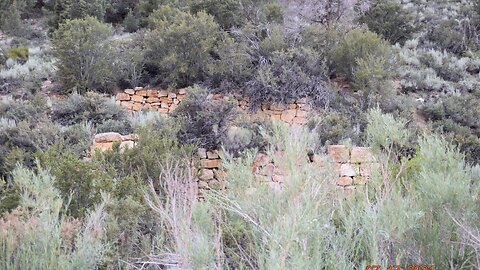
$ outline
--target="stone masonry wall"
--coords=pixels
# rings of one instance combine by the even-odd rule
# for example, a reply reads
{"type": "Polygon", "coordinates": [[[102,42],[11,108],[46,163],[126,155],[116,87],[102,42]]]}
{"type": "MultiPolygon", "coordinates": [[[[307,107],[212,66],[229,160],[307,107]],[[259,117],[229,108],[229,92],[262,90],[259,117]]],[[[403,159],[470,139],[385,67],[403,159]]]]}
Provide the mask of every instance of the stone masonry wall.
{"type": "MultiPolygon", "coordinates": [[[[320,169],[329,169],[333,170],[333,176],[332,183],[345,190],[352,190],[359,186],[366,185],[373,175],[380,172],[381,167],[368,147],[356,147],[348,148],[344,145],[332,145],[328,147],[326,156],[313,155],[311,156],[305,155],[305,159],[312,163],[320,169]]],[[[217,151],[210,151],[200,147],[197,152],[198,166],[196,169],[199,194],[201,196],[202,190],[209,189],[221,190],[225,188],[225,172],[223,171],[221,157],[217,151]]],[[[273,161],[280,159],[283,153],[279,150],[274,157],[269,156],[265,153],[260,152],[256,154],[252,163],[251,171],[255,180],[269,185],[273,190],[278,191],[288,178],[279,166],[273,161]]],[[[90,149],[91,154],[98,150],[104,151],[112,148],[115,143],[119,143],[120,150],[133,147],[138,139],[135,134],[123,135],[113,132],[97,134],[90,149]]]]}
{"type": "MultiPolygon", "coordinates": [[[[174,111],[185,98],[187,94],[186,89],[180,89],[172,91],[152,89],[145,89],[141,87],[133,89],[127,89],[116,95],[116,103],[123,106],[130,112],[145,110],[153,110],[158,111],[162,114],[166,115],[174,111]]],[[[224,100],[236,102],[238,108],[248,113],[253,117],[265,117],[280,120],[286,123],[301,125],[307,123],[311,108],[308,104],[306,99],[301,99],[289,104],[272,104],[268,103],[262,104],[259,110],[252,114],[250,111],[250,99],[237,96],[225,96],[221,94],[211,94],[210,97],[213,100],[224,100]]]]}

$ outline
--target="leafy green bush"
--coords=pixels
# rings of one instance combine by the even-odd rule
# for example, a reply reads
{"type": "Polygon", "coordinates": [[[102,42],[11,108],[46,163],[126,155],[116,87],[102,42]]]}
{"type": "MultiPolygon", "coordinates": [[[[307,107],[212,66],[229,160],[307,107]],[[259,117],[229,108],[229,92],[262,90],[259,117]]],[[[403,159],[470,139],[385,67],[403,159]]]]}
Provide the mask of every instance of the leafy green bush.
{"type": "Polygon", "coordinates": [[[200,147],[210,149],[215,149],[219,146],[222,139],[226,136],[229,125],[236,115],[235,110],[236,106],[232,103],[227,103],[223,101],[214,101],[209,98],[207,89],[196,86],[188,89],[188,96],[173,113],[171,116],[181,123],[177,136],[181,142],[191,144],[196,144],[200,147]]]}
{"type": "Polygon", "coordinates": [[[78,1],[68,0],[56,0],[54,8],[54,15],[51,20],[50,24],[53,29],[57,29],[60,25],[64,23],[68,20],[79,19],[83,19],[89,17],[95,18],[99,21],[103,21],[107,6],[108,6],[108,1],[100,0],[82,0],[78,1]]]}
{"type": "Polygon", "coordinates": [[[359,61],[366,61],[370,58],[371,60],[375,59],[375,64],[387,70],[389,69],[389,62],[392,56],[392,52],[388,43],[376,34],[367,30],[357,28],[349,31],[345,36],[335,51],[333,57],[337,72],[345,75],[349,80],[353,81],[356,72],[358,68],[359,61]]]}
{"type": "Polygon", "coordinates": [[[105,90],[109,84],[115,81],[116,72],[113,66],[113,58],[114,54],[109,40],[112,30],[110,26],[102,23],[92,17],[88,17],[84,19],[79,19],[69,20],[59,26],[59,27],[53,34],[52,42],[54,50],[54,54],[57,58],[58,76],[65,88],[65,92],[70,92],[75,89],[78,93],[84,93],[88,90],[105,90]]]}
{"type": "Polygon", "coordinates": [[[29,56],[29,51],[27,47],[14,47],[16,48],[11,48],[11,49],[7,51],[7,57],[23,62],[26,62],[29,56]]]}
{"type": "Polygon", "coordinates": [[[49,168],[50,172],[55,178],[54,186],[61,194],[67,210],[67,214],[76,218],[82,217],[97,204],[101,202],[101,192],[108,192],[112,190],[113,186],[113,179],[110,178],[106,171],[100,169],[98,165],[92,162],[86,161],[68,149],[62,150],[61,146],[55,145],[45,151],[38,153],[41,167],[49,168]]]}
{"type": "Polygon", "coordinates": [[[406,40],[410,39],[413,33],[418,30],[418,22],[414,22],[414,15],[412,11],[405,8],[400,3],[389,0],[376,0],[370,7],[368,11],[359,18],[359,22],[367,24],[370,30],[380,35],[391,43],[393,44],[398,43],[403,44],[406,40]]]}
{"type": "Polygon", "coordinates": [[[145,36],[146,58],[147,62],[156,69],[155,73],[160,82],[166,85],[182,87],[191,85],[206,78],[208,65],[213,61],[212,55],[215,51],[217,42],[222,39],[222,34],[217,23],[215,22],[213,17],[203,12],[200,12],[194,15],[169,6],[164,6],[157,10],[149,17],[152,30],[145,36]]]}
{"type": "Polygon", "coordinates": [[[213,0],[201,0],[199,1],[192,1],[190,8],[193,14],[198,12],[203,11],[215,17],[215,18],[219,25],[225,29],[229,29],[234,26],[241,26],[244,22],[245,18],[241,16],[241,5],[238,1],[230,0],[223,1],[213,0]]]}
{"type": "Polygon", "coordinates": [[[259,67],[253,79],[246,83],[245,95],[251,98],[253,105],[258,105],[264,102],[273,102],[286,103],[295,101],[295,100],[308,97],[313,103],[319,107],[323,107],[328,106],[331,98],[331,94],[325,81],[327,77],[323,59],[318,56],[315,51],[307,48],[299,48],[283,51],[273,52],[269,62],[259,67]]]}

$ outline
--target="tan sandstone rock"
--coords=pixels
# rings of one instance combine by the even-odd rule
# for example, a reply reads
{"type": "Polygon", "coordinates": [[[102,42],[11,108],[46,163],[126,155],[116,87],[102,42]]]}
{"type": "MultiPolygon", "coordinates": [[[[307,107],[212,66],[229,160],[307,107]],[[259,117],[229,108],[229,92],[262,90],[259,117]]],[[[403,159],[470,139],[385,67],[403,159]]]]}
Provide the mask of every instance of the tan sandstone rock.
{"type": "Polygon", "coordinates": [[[345,163],[349,161],[349,151],[346,147],[345,145],[330,145],[327,150],[328,154],[334,162],[341,163],[345,163]]]}
{"type": "Polygon", "coordinates": [[[118,93],[116,96],[116,100],[119,101],[129,101],[130,99],[130,95],[129,95],[125,93],[118,93]]]}
{"type": "Polygon", "coordinates": [[[281,115],[281,120],[285,122],[290,123],[292,122],[296,115],[296,110],[294,109],[287,109],[289,110],[284,110],[281,115]]]}
{"type": "Polygon", "coordinates": [[[374,162],[375,160],[375,158],[369,147],[353,147],[351,153],[351,159],[350,159],[352,163],[363,163],[374,162]]]}
{"type": "Polygon", "coordinates": [[[120,133],[112,132],[106,132],[108,133],[104,133],[96,134],[94,137],[94,142],[97,143],[120,142],[122,141],[122,135],[118,134],[120,133]]]}
{"type": "Polygon", "coordinates": [[[341,177],[336,180],[336,184],[339,186],[348,186],[353,184],[353,179],[350,177],[341,177]]]}
{"type": "Polygon", "coordinates": [[[214,160],[206,159],[202,159],[201,162],[202,167],[205,168],[213,169],[214,168],[219,168],[221,165],[221,160],[218,159],[214,160]]]}

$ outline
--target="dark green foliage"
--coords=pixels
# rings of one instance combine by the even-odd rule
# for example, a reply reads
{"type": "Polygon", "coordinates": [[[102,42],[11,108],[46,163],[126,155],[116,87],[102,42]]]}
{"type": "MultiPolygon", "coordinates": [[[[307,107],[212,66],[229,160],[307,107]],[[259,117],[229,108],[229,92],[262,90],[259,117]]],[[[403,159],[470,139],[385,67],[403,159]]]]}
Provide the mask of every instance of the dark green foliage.
{"type": "MultiPolygon", "coordinates": [[[[104,123],[109,120],[114,121],[121,121],[125,122],[127,116],[126,111],[123,107],[116,105],[111,99],[106,98],[99,94],[90,92],[85,95],[73,94],[66,99],[56,101],[53,106],[52,111],[52,119],[57,122],[63,125],[67,125],[78,124],[84,122],[89,122],[95,127],[104,123]]],[[[107,124],[113,125],[111,121],[107,124]]]]}
{"type": "Polygon", "coordinates": [[[80,93],[84,93],[88,90],[106,90],[109,85],[117,79],[115,77],[116,73],[113,64],[114,53],[109,40],[112,30],[110,26],[102,23],[92,17],[88,17],[83,19],[68,20],[63,24],[54,32],[52,42],[54,49],[54,53],[57,58],[58,75],[65,88],[64,91],[68,93],[74,90],[80,93]]]}
{"type": "Polygon", "coordinates": [[[252,100],[253,104],[257,106],[263,102],[275,102],[286,103],[294,101],[301,98],[308,97],[317,107],[327,107],[331,98],[331,93],[325,81],[327,80],[326,69],[324,65],[324,59],[320,57],[315,51],[307,48],[297,48],[284,51],[273,52],[269,62],[260,66],[257,71],[254,78],[247,83],[245,93],[252,100]]]}
{"type": "Polygon", "coordinates": [[[478,154],[480,150],[480,122],[478,116],[480,113],[480,106],[474,95],[463,95],[461,96],[454,96],[447,98],[440,102],[425,105],[422,110],[426,117],[433,122],[434,126],[438,128],[452,139],[466,155],[468,161],[478,163],[480,162],[478,154]]]}
{"type": "Polygon", "coordinates": [[[13,48],[10,48],[12,49],[8,50],[6,55],[9,59],[10,58],[17,60],[21,62],[26,62],[28,59],[29,55],[29,51],[27,47],[17,47],[13,48]]]}
{"type": "Polygon", "coordinates": [[[147,63],[156,69],[155,74],[160,82],[164,85],[180,87],[189,86],[206,78],[208,66],[213,63],[213,55],[216,49],[217,43],[221,40],[223,35],[213,17],[203,12],[200,12],[194,15],[169,6],[163,6],[150,16],[150,27],[152,31],[148,33],[145,38],[146,56],[147,63]]]}
{"type": "Polygon", "coordinates": [[[123,22],[123,26],[124,26],[126,31],[130,33],[137,31],[139,29],[140,25],[139,19],[137,19],[132,11],[130,10],[126,16],[123,22]]]}
{"type": "Polygon", "coordinates": [[[412,12],[404,8],[401,3],[389,0],[376,0],[365,14],[359,18],[359,22],[367,24],[370,30],[380,35],[393,44],[398,43],[403,44],[406,40],[410,39],[413,33],[418,30],[418,25],[414,20],[414,16],[412,12]]]}
{"type": "Polygon", "coordinates": [[[353,81],[358,65],[359,61],[368,61],[368,58],[373,58],[370,60],[375,60],[383,69],[388,69],[389,60],[392,56],[391,50],[389,44],[375,33],[365,30],[356,28],[348,32],[342,40],[336,49],[333,57],[336,71],[346,76],[349,80],[353,81]]]}
{"type": "Polygon", "coordinates": [[[198,1],[192,1],[190,8],[193,13],[196,13],[200,11],[203,11],[215,17],[215,18],[219,25],[226,29],[236,26],[238,27],[244,23],[245,19],[242,15],[241,10],[241,4],[239,1],[231,0],[202,0],[198,1]]]}
{"type": "Polygon", "coordinates": [[[103,21],[107,6],[107,1],[103,0],[55,0],[54,15],[50,23],[53,29],[56,29],[62,24],[68,20],[77,19],[83,19],[89,17],[93,17],[100,21],[103,21]]]}
{"type": "Polygon", "coordinates": [[[188,96],[173,113],[172,116],[182,123],[178,132],[178,137],[181,142],[191,144],[196,144],[200,147],[211,149],[215,149],[219,146],[221,141],[227,134],[228,126],[235,116],[235,105],[232,103],[227,103],[223,101],[214,101],[208,98],[209,90],[196,86],[188,89],[188,96]]]}
{"type": "Polygon", "coordinates": [[[67,214],[76,217],[83,217],[87,211],[100,202],[101,198],[101,192],[110,192],[113,188],[113,179],[110,178],[106,171],[100,169],[98,164],[84,160],[80,157],[69,150],[65,150],[56,145],[43,152],[38,154],[41,165],[50,169],[50,173],[55,177],[55,186],[61,193],[64,203],[68,206],[67,210],[67,214]]]}

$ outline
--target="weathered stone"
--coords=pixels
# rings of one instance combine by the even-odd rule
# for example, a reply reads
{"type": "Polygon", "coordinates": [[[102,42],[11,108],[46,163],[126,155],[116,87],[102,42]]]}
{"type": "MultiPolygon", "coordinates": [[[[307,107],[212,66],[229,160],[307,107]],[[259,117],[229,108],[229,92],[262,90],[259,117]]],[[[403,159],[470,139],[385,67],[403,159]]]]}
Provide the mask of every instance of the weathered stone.
{"type": "Polygon", "coordinates": [[[173,104],[177,105],[181,102],[177,99],[174,99],[173,102],[173,104]]]}
{"type": "Polygon", "coordinates": [[[132,110],[133,108],[133,102],[129,101],[130,102],[124,101],[120,103],[122,104],[120,105],[124,106],[127,110],[132,110]]]}
{"type": "Polygon", "coordinates": [[[134,95],[135,91],[134,89],[125,89],[124,91],[125,93],[130,95],[134,95]]]}
{"type": "Polygon", "coordinates": [[[162,108],[169,108],[169,104],[165,103],[161,103],[160,106],[162,108]]]}
{"type": "Polygon", "coordinates": [[[120,133],[112,132],[106,132],[108,133],[104,133],[96,134],[94,138],[94,142],[97,143],[115,142],[119,142],[122,141],[122,135],[118,134],[120,133]]]}
{"type": "Polygon", "coordinates": [[[130,99],[130,95],[129,95],[125,93],[118,93],[116,96],[116,100],[119,101],[129,101],[130,99]]]}
{"type": "Polygon", "coordinates": [[[142,96],[142,97],[146,97],[147,95],[147,90],[137,90],[136,92],[135,90],[135,95],[142,96]]]}
{"type": "Polygon", "coordinates": [[[202,167],[204,168],[208,168],[212,169],[215,168],[219,168],[221,165],[221,160],[217,159],[216,160],[202,159],[201,162],[202,167]]]}
{"type": "Polygon", "coordinates": [[[147,103],[155,103],[159,102],[159,98],[157,97],[150,96],[152,97],[148,97],[146,100],[147,103]]]}
{"type": "Polygon", "coordinates": [[[328,154],[334,162],[341,163],[345,163],[349,161],[349,150],[343,145],[330,145],[327,150],[328,154]]]}
{"type": "Polygon", "coordinates": [[[360,175],[366,177],[371,178],[373,175],[374,174],[380,171],[380,164],[378,163],[361,163],[360,166],[360,175]]]}
{"type": "Polygon", "coordinates": [[[281,115],[281,120],[288,123],[291,123],[293,119],[294,119],[296,114],[296,110],[294,109],[287,109],[289,110],[284,110],[281,115]]]}
{"type": "Polygon", "coordinates": [[[311,161],[316,164],[316,165],[320,167],[324,167],[326,163],[326,158],[323,156],[319,156],[321,155],[314,154],[311,161]]]}
{"type": "Polygon", "coordinates": [[[171,92],[169,93],[168,93],[167,97],[172,99],[176,98],[177,95],[175,93],[171,92]]]}
{"type": "Polygon", "coordinates": [[[351,164],[342,164],[340,167],[340,176],[348,176],[352,177],[358,175],[359,175],[359,171],[358,167],[355,166],[351,164]]]}
{"type": "Polygon", "coordinates": [[[297,104],[298,108],[304,110],[308,111],[311,110],[311,106],[307,104],[297,104]]]}
{"type": "Polygon", "coordinates": [[[284,183],[285,181],[285,176],[283,175],[274,175],[273,174],[272,179],[275,182],[284,183]]]}
{"type": "Polygon", "coordinates": [[[158,91],[153,89],[149,89],[151,90],[147,90],[146,96],[149,97],[158,97],[158,91]]]}
{"type": "Polygon", "coordinates": [[[306,104],[307,103],[307,99],[306,98],[302,98],[297,100],[296,99],[296,104],[306,104]]]}
{"type": "MultiPolygon", "coordinates": [[[[256,168],[260,168],[265,166],[270,163],[271,163],[272,160],[267,154],[259,152],[260,153],[257,153],[253,161],[252,167],[256,169],[256,168]]],[[[253,170],[253,172],[257,172],[257,170],[253,170]]]]}
{"type": "Polygon", "coordinates": [[[272,117],[271,118],[275,120],[281,120],[281,115],[275,114],[270,116],[272,117]]]}
{"type": "Polygon", "coordinates": [[[138,135],[134,134],[130,134],[122,136],[122,141],[137,141],[138,139],[138,135]]]}
{"type": "Polygon", "coordinates": [[[165,103],[171,104],[173,103],[173,99],[165,97],[161,97],[160,100],[160,102],[165,103]]]}
{"type": "Polygon", "coordinates": [[[157,94],[158,97],[167,97],[168,95],[168,91],[164,90],[159,90],[157,94]]]}
{"type": "Polygon", "coordinates": [[[178,94],[183,95],[187,94],[186,93],[186,89],[183,88],[178,90],[178,94]]]}
{"type": "Polygon", "coordinates": [[[135,87],[134,90],[136,91],[143,90],[143,87],[135,87]]]}
{"type": "Polygon", "coordinates": [[[139,111],[142,110],[143,106],[142,103],[136,102],[134,104],[133,102],[133,107],[131,108],[135,111],[139,111]]]}
{"type": "Polygon", "coordinates": [[[137,102],[142,102],[144,99],[144,97],[139,95],[133,95],[131,98],[132,101],[137,102]]]}
{"type": "Polygon", "coordinates": [[[121,105],[121,101],[120,100],[116,100],[115,103],[117,105],[121,105]]]}
{"type": "Polygon", "coordinates": [[[219,180],[224,180],[226,179],[226,175],[225,171],[217,169],[218,170],[214,170],[214,177],[219,180]]]}
{"type": "Polygon", "coordinates": [[[305,118],[301,117],[295,117],[293,120],[293,124],[302,125],[306,124],[309,121],[305,118]]]}
{"type": "Polygon", "coordinates": [[[351,162],[354,163],[361,163],[374,162],[375,160],[375,158],[371,151],[371,149],[367,147],[353,147],[351,153],[351,162]]]}
{"type": "Polygon", "coordinates": [[[297,110],[296,115],[297,117],[301,117],[306,118],[308,117],[308,112],[304,110],[299,110],[301,109],[297,110]]]}
{"type": "Polygon", "coordinates": [[[200,175],[199,174],[199,179],[204,180],[209,180],[214,178],[214,174],[213,170],[209,169],[202,169],[200,175]]]}
{"type": "Polygon", "coordinates": [[[198,148],[197,153],[198,156],[202,159],[206,159],[207,157],[207,152],[205,148],[198,148]]]}
{"type": "Polygon", "coordinates": [[[207,151],[207,155],[208,159],[218,159],[219,157],[219,155],[215,152],[211,151],[207,151]]]}
{"type": "Polygon", "coordinates": [[[201,189],[208,189],[208,187],[209,187],[207,182],[203,181],[199,181],[198,184],[198,188],[201,189]]]}
{"type": "Polygon", "coordinates": [[[185,99],[186,95],[177,95],[177,98],[175,98],[179,101],[183,101],[185,99]]]}
{"type": "Polygon", "coordinates": [[[260,172],[261,175],[270,176],[272,176],[274,174],[275,170],[275,165],[271,163],[269,164],[268,164],[261,169],[260,172]]]}
{"type": "Polygon", "coordinates": [[[104,142],[102,143],[94,143],[90,148],[91,153],[94,154],[96,150],[97,151],[103,151],[101,152],[112,149],[113,143],[114,142],[104,142]]]}
{"type": "Polygon", "coordinates": [[[287,109],[286,105],[285,104],[277,103],[273,103],[275,104],[271,104],[270,109],[270,110],[277,111],[282,111],[287,109]]]}
{"type": "Polygon", "coordinates": [[[159,108],[158,111],[159,112],[162,114],[166,114],[170,111],[169,110],[168,108],[159,108]]]}
{"type": "Polygon", "coordinates": [[[221,182],[215,179],[213,179],[209,181],[208,184],[211,189],[220,190],[222,190],[224,188],[221,182]]]}
{"type": "Polygon", "coordinates": [[[124,141],[122,142],[121,142],[119,147],[120,151],[121,152],[122,152],[126,149],[132,149],[134,147],[135,143],[132,141],[124,141]]]}
{"type": "Polygon", "coordinates": [[[144,104],[143,108],[144,110],[148,110],[152,109],[152,107],[150,103],[145,103],[147,104],[144,104]]]}
{"type": "Polygon", "coordinates": [[[170,112],[174,110],[179,106],[175,104],[171,104],[169,108],[170,112]]]}
{"type": "Polygon", "coordinates": [[[358,185],[364,185],[368,182],[368,178],[367,177],[359,176],[354,176],[353,179],[353,184],[358,185]]]}
{"type": "Polygon", "coordinates": [[[354,180],[350,177],[341,177],[336,180],[336,185],[341,186],[347,186],[352,185],[353,181],[354,180]]]}
{"type": "Polygon", "coordinates": [[[295,104],[289,104],[288,107],[290,109],[296,109],[297,107],[297,105],[295,104]]]}

